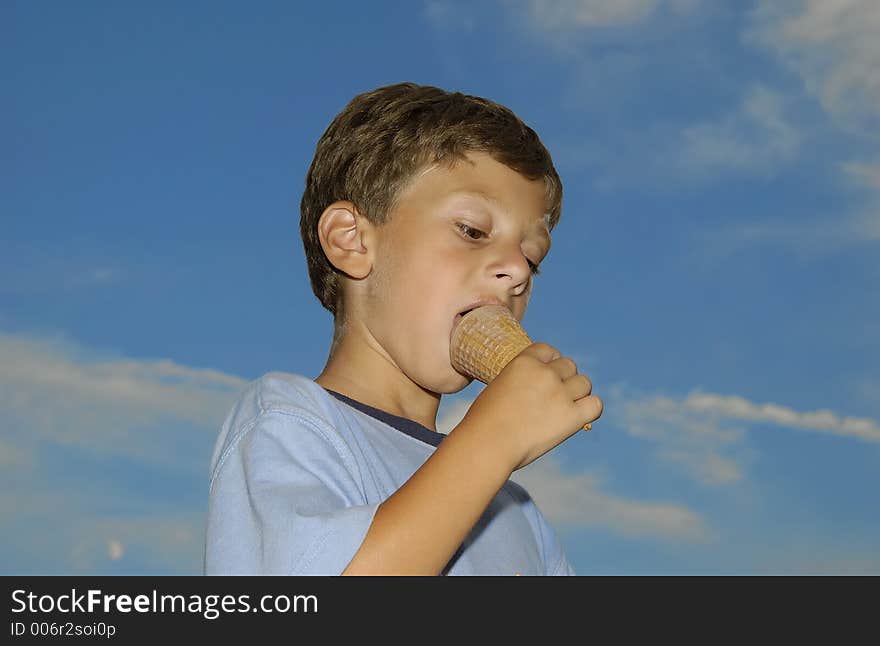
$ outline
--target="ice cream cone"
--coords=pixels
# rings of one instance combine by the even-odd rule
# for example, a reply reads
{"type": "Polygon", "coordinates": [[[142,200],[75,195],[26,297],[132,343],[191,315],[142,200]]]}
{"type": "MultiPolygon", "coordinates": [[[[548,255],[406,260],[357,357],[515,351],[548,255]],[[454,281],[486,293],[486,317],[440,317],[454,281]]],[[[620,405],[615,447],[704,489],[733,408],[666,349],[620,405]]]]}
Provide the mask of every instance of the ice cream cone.
{"type": "Polygon", "coordinates": [[[529,337],[509,310],[502,305],[486,305],[475,309],[464,316],[453,332],[451,339],[450,356],[453,367],[459,371],[486,384],[490,383],[513,358],[532,343],[529,337]]]}
{"type": "MultiPolygon", "coordinates": [[[[533,342],[507,307],[499,305],[487,305],[476,308],[464,316],[453,331],[450,346],[450,357],[452,365],[456,370],[485,384],[490,383],[510,361],[533,342]]],[[[583,429],[589,430],[592,425],[586,424],[583,429]]]]}

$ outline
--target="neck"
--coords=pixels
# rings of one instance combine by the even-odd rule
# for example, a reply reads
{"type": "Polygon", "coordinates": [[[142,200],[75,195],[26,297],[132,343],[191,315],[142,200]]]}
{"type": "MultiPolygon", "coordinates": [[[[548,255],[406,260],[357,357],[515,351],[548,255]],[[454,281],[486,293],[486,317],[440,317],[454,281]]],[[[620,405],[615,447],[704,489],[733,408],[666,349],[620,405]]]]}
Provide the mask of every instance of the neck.
{"type": "Polygon", "coordinates": [[[314,381],[323,387],[347,396],[360,402],[398,416],[413,420],[432,430],[436,430],[436,418],[441,395],[423,388],[406,376],[387,353],[365,328],[355,323],[338,327],[325,368],[314,381]]]}

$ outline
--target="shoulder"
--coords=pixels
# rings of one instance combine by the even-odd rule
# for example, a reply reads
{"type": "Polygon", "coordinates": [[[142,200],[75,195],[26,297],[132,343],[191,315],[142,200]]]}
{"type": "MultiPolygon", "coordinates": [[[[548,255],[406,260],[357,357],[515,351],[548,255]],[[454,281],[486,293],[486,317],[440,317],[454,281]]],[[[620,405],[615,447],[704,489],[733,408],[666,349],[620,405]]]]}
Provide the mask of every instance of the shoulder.
{"type": "Polygon", "coordinates": [[[338,450],[342,444],[336,431],[338,410],[330,400],[330,396],[318,384],[303,376],[284,372],[269,372],[246,385],[233,404],[220,430],[211,461],[211,473],[215,474],[229,455],[247,438],[251,439],[271,436],[272,440],[283,444],[302,440],[304,435],[315,436],[338,450]]]}
{"type": "Polygon", "coordinates": [[[330,411],[327,405],[328,396],[319,385],[307,378],[300,375],[281,372],[270,372],[247,384],[234,403],[223,425],[223,430],[232,433],[247,426],[260,417],[273,413],[287,414],[317,421],[327,421],[330,411]]]}

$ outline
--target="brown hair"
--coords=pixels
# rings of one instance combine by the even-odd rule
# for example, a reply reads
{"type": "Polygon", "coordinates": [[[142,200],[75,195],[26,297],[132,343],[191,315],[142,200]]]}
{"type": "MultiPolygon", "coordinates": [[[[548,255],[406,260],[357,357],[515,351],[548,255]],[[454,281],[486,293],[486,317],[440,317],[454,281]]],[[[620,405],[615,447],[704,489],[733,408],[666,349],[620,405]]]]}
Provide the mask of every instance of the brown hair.
{"type": "Polygon", "coordinates": [[[488,99],[411,83],[401,83],[380,88],[355,96],[335,118],[317,143],[315,154],[307,174],[305,190],[302,197],[300,226],[312,289],[325,308],[335,315],[341,294],[339,272],[328,260],[320,244],[317,224],[324,210],[335,201],[348,200],[370,221],[378,225],[384,224],[403,188],[421,169],[435,163],[453,164],[472,152],[484,152],[531,180],[545,179],[550,229],[555,226],[561,215],[562,185],[548,152],[534,131],[526,125],[509,109],[488,99]]]}

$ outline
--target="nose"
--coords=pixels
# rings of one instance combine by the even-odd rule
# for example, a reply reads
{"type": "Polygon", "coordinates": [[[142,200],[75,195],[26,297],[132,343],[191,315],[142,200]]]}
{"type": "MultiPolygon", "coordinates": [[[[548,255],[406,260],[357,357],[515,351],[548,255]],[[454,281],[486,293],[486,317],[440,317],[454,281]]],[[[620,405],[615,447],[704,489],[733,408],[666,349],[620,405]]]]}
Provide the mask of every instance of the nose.
{"type": "Polygon", "coordinates": [[[493,269],[496,279],[504,282],[503,288],[525,288],[531,276],[531,268],[518,245],[514,247],[510,246],[506,247],[493,265],[493,269]]]}

